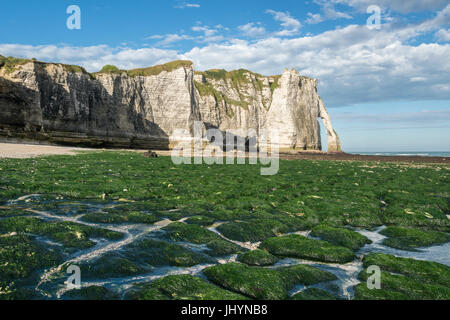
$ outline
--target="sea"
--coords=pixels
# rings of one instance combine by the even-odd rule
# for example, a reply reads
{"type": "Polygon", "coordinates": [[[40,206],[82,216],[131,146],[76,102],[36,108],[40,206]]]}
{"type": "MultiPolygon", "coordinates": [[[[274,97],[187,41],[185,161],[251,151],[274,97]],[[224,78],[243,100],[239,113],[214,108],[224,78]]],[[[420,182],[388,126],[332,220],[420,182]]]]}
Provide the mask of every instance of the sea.
{"type": "Polygon", "coordinates": [[[433,157],[450,157],[450,151],[438,151],[428,152],[424,151],[414,152],[394,152],[390,151],[392,152],[348,152],[346,153],[353,154],[367,155],[386,156],[414,156],[433,157]]]}

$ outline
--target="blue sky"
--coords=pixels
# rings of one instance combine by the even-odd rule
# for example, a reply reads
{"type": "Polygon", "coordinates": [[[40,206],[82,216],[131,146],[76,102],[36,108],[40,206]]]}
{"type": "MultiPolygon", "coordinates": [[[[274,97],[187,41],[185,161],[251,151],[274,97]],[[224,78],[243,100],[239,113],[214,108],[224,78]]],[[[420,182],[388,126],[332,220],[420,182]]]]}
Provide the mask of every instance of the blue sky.
{"type": "Polygon", "coordinates": [[[346,151],[450,151],[450,5],[448,0],[312,0],[303,2],[298,0],[249,0],[245,1],[225,0],[150,1],[146,0],[113,1],[101,0],[67,0],[25,1],[3,2],[0,14],[0,54],[82,65],[90,71],[96,71],[106,64],[113,64],[126,69],[148,66],[177,59],[193,60],[197,69],[223,68],[227,69],[246,68],[266,75],[280,74],[285,67],[294,67],[303,74],[319,79],[319,92],[324,100],[346,151]],[[70,30],[66,28],[67,6],[76,4],[81,8],[81,30],[70,30]],[[381,29],[369,29],[366,24],[368,18],[367,7],[377,5],[381,11],[381,29]]]}

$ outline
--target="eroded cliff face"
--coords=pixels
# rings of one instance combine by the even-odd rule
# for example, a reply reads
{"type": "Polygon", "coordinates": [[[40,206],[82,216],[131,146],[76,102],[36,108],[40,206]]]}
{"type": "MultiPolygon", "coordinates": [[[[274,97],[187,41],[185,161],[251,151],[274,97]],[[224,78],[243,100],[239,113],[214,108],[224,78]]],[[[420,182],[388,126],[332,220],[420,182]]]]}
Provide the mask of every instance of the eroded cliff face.
{"type": "Polygon", "coordinates": [[[327,132],[329,147],[329,152],[341,152],[340,142],[322,101],[317,92],[317,80],[302,76],[295,70],[285,70],[281,76],[265,77],[246,70],[240,70],[229,72],[222,70],[212,70],[204,72],[197,72],[195,76],[195,83],[198,93],[198,103],[202,119],[205,123],[224,131],[230,131],[237,135],[243,135],[250,129],[255,130],[258,134],[263,131],[277,130],[279,134],[280,151],[299,150],[322,150],[319,119],[322,118],[327,132]]]}
{"type": "Polygon", "coordinates": [[[321,150],[319,116],[324,120],[331,151],[340,151],[340,140],[331,125],[328,114],[317,92],[317,81],[301,76],[294,70],[286,70],[282,76],[266,77],[244,70],[229,72],[218,70],[196,73],[190,62],[178,62],[146,69],[89,74],[79,67],[30,61],[24,61],[11,68],[1,67],[0,72],[0,137],[45,141],[52,143],[81,144],[92,146],[106,146],[139,148],[168,149],[178,142],[169,140],[175,129],[185,129],[192,133],[194,121],[202,121],[205,129],[214,128],[245,136],[248,129],[254,129],[257,134],[263,130],[277,129],[280,133],[280,149],[285,150],[321,150]]]}

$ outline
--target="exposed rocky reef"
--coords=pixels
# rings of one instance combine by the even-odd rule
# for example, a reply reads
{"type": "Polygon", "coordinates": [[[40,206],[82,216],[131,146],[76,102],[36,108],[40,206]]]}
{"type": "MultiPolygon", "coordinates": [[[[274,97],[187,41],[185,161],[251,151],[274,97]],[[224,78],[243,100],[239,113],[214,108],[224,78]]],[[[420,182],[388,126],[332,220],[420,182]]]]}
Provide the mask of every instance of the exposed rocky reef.
{"type": "Polygon", "coordinates": [[[0,138],[40,141],[50,143],[137,148],[169,149],[178,143],[170,138],[176,129],[185,129],[193,133],[194,121],[203,122],[203,129],[214,128],[248,138],[248,129],[259,135],[262,131],[279,130],[280,151],[299,150],[322,150],[318,118],[322,118],[327,132],[329,152],[341,152],[339,138],[332,126],[329,116],[317,91],[317,80],[301,76],[294,70],[285,70],[281,76],[266,77],[246,70],[228,71],[222,70],[195,72],[191,61],[175,61],[167,64],[144,69],[120,70],[112,66],[107,66],[97,73],[88,73],[81,67],[5,57],[0,56],[0,138]]]}

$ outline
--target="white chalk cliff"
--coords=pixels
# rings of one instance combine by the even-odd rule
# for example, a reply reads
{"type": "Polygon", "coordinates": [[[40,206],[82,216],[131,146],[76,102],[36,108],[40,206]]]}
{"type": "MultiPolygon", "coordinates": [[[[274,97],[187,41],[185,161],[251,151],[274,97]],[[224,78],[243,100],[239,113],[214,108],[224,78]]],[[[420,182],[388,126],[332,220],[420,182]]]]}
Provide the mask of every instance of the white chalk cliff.
{"type": "Polygon", "coordinates": [[[322,118],[327,132],[329,152],[341,152],[339,138],[332,126],[331,121],[322,101],[317,92],[317,80],[301,76],[294,70],[287,70],[280,76],[267,77],[245,70],[227,72],[223,70],[212,70],[204,72],[195,72],[192,63],[188,61],[177,61],[156,67],[126,71],[110,68],[98,73],[90,74],[80,67],[0,57],[0,138],[11,139],[38,140],[42,142],[140,148],[169,149],[177,142],[169,139],[176,129],[193,130],[194,121],[202,121],[205,128],[211,127],[241,135],[251,129],[257,131],[277,129],[280,134],[280,150],[321,150],[320,127],[317,118],[322,118]]]}

